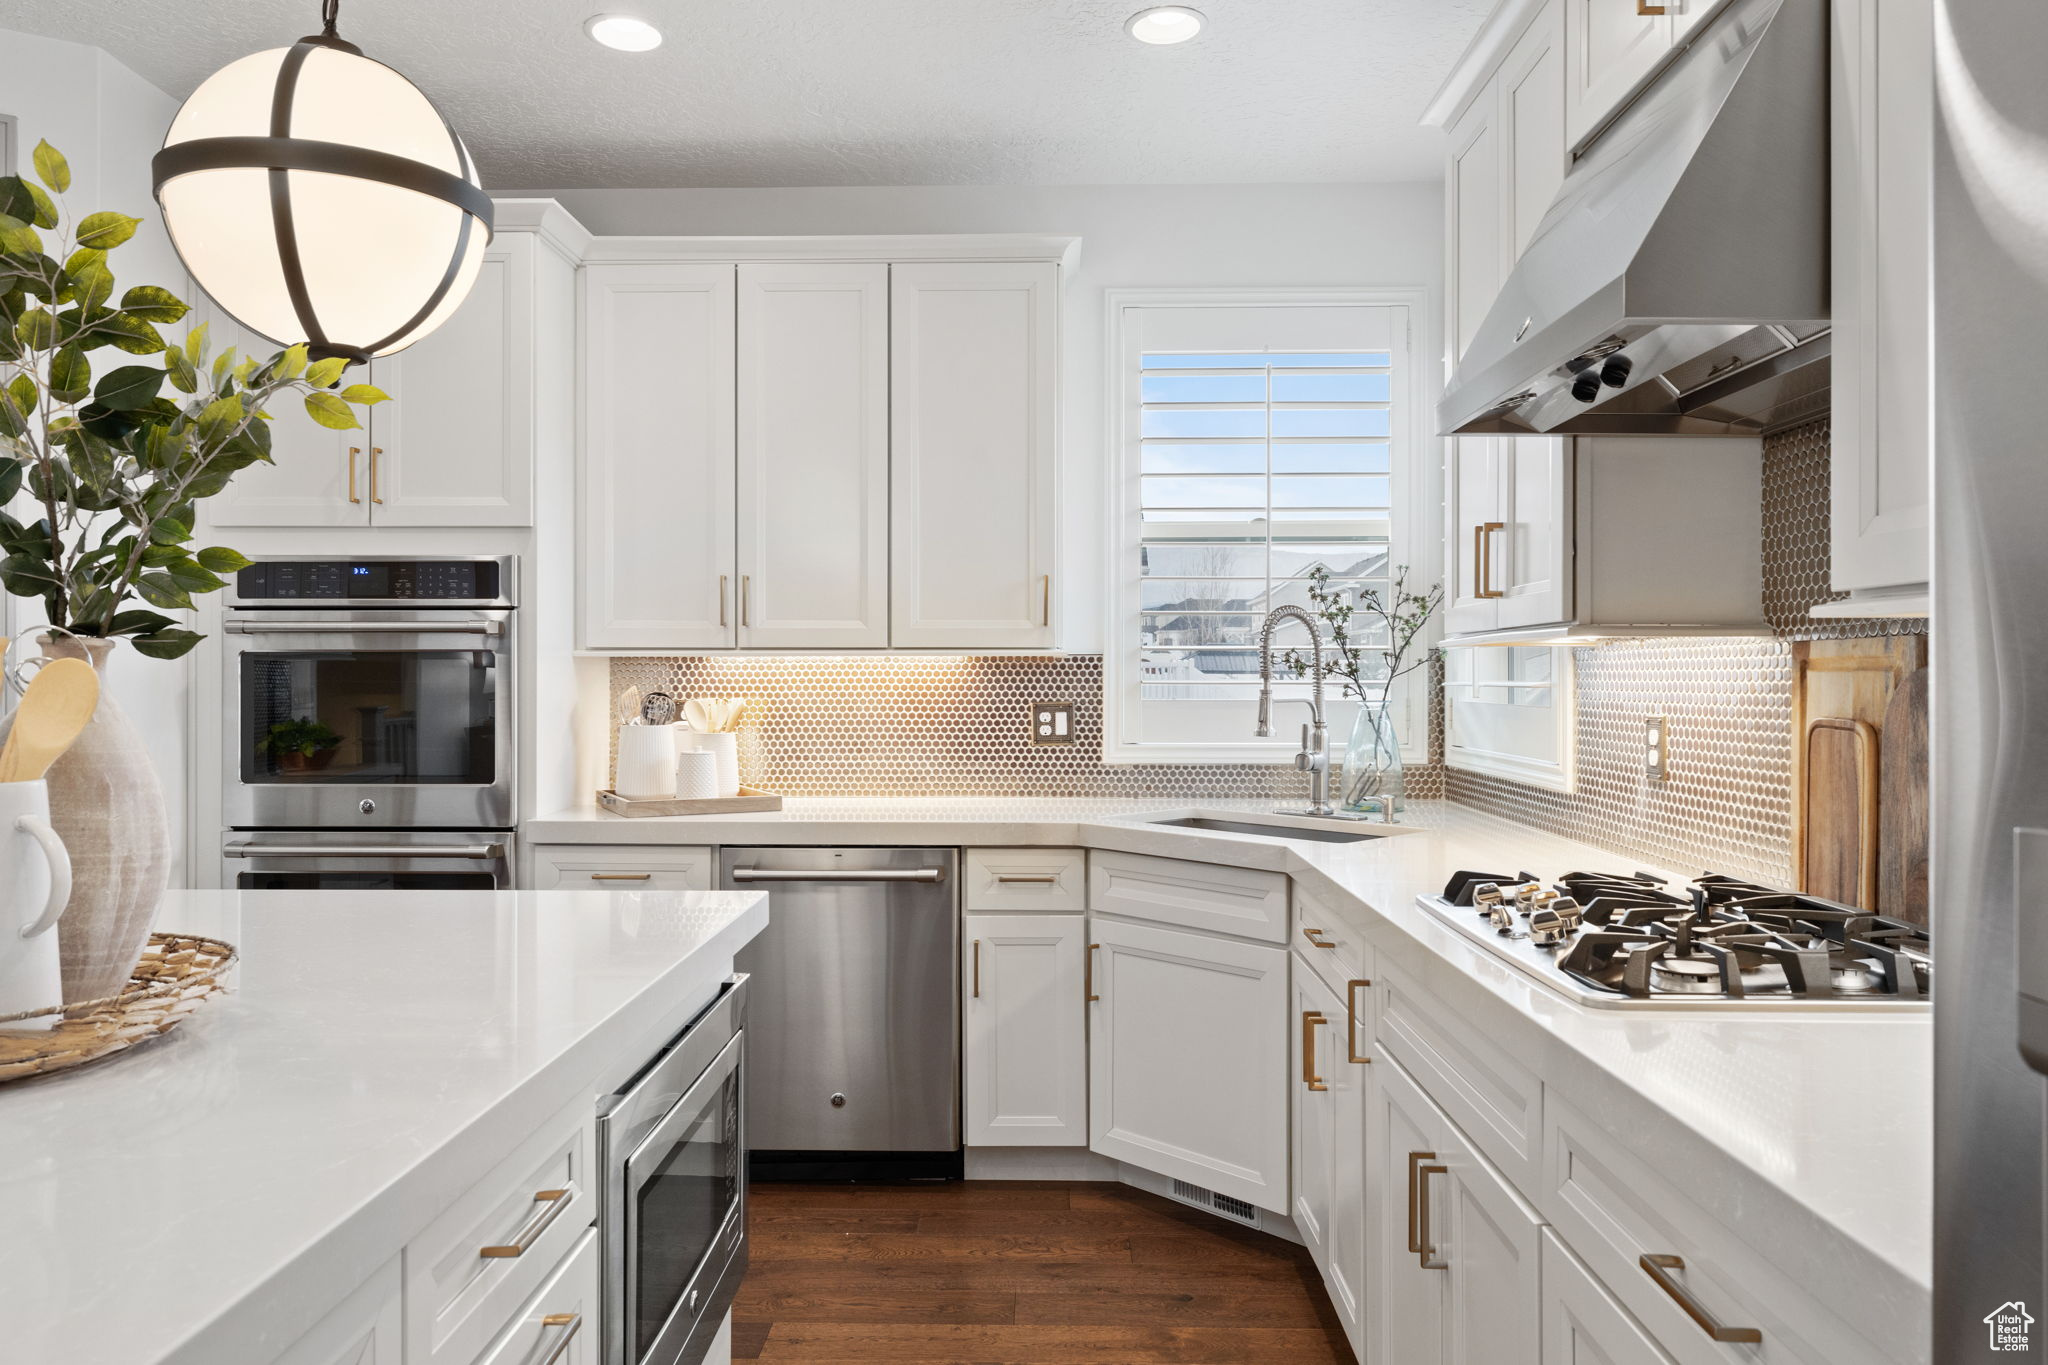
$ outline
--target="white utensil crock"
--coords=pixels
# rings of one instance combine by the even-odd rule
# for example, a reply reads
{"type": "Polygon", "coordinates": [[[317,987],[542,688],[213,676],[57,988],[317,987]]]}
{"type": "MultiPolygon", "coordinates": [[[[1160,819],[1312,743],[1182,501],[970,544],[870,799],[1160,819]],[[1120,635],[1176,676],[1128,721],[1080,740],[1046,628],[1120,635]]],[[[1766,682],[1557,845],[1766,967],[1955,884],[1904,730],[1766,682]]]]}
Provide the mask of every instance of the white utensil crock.
{"type": "MultiPolygon", "coordinates": [[[[67,851],[49,823],[46,781],[0,783],[0,1015],[57,1007],[62,1001],[59,936],[53,931],[71,895],[71,866],[67,851]]],[[[32,1030],[53,1028],[59,1017],[54,1015],[31,1020],[0,1024],[0,1028],[32,1030]]]]}
{"type": "Polygon", "coordinates": [[[675,731],[670,726],[642,725],[619,726],[617,762],[614,789],[619,796],[631,799],[672,799],[675,795],[677,752],[675,731]]]}
{"type": "Polygon", "coordinates": [[[739,780],[737,756],[737,736],[733,731],[708,733],[684,732],[681,741],[694,749],[712,754],[717,764],[717,795],[722,798],[739,796],[739,780]]]}
{"type": "Polygon", "coordinates": [[[677,798],[695,800],[715,798],[720,794],[718,782],[718,763],[715,755],[708,751],[687,747],[678,752],[675,781],[677,798]]]}

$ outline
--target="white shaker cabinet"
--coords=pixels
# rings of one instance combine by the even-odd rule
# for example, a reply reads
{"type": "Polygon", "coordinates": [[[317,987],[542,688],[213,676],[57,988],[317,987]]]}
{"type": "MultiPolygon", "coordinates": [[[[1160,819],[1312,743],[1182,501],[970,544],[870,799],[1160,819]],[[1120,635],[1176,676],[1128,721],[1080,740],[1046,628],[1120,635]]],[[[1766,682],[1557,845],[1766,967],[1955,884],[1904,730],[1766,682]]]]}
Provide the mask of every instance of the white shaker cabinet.
{"type": "Polygon", "coordinates": [[[1449,359],[1454,370],[1489,311],[1504,278],[1501,148],[1496,87],[1489,85],[1447,129],[1450,141],[1446,174],[1446,221],[1449,226],[1446,291],[1448,312],[1449,359]]]}
{"type": "Polygon", "coordinates": [[[1540,1257],[1542,1344],[1541,1365],[1671,1365],[1671,1358],[1549,1228],[1543,1230],[1540,1257]]]}
{"type": "Polygon", "coordinates": [[[924,262],[895,264],[891,273],[891,645],[912,648],[1047,648],[1053,644],[1056,484],[1057,265],[1050,262],[924,262]]]}
{"type": "Polygon", "coordinates": [[[1663,0],[1654,4],[1639,0],[1566,0],[1565,125],[1568,144],[1576,150],[1645,82],[1670,51],[1677,35],[1672,11],[1706,5],[1710,0],[1663,0]]]}
{"type": "Polygon", "coordinates": [[[889,267],[883,263],[746,263],[738,267],[738,629],[742,648],[882,647],[888,643],[889,267]]]}
{"type": "Polygon", "coordinates": [[[1298,953],[1293,963],[1292,1060],[1289,1070],[1293,1093],[1293,1220],[1322,1276],[1331,1303],[1356,1352],[1361,1352],[1365,1321],[1367,1117],[1371,1079],[1370,1060],[1357,1049],[1364,1042],[1352,1028],[1346,1006],[1298,953]]]}
{"type": "Polygon", "coordinates": [[[1086,923],[1082,914],[970,914],[964,918],[962,977],[965,1001],[963,1075],[966,1144],[970,1146],[1082,1146],[1087,1142],[1086,923]]]}
{"type": "Polygon", "coordinates": [[[1288,1042],[1284,1027],[1288,998],[1288,956],[1285,949],[1124,922],[1090,915],[1089,1145],[1095,1152],[1280,1213],[1288,1211],[1288,1042]]]}
{"type": "MultiPolygon", "coordinates": [[[[455,527],[532,525],[535,463],[544,440],[538,413],[572,354],[566,303],[574,267],[535,232],[506,227],[492,240],[468,297],[442,325],[406,350],[349,368],[342,383],[369,383],[386,391],[391,401],[356,411],[364,426],[341,432],[314,424],[296,395],[275,407],[271,425],[274,463],[241,470],[222,494],[203,505],[212,526],[318,527],[365,526],[455,527]],[[559,295],[559,318],[542,300],[559,295]]],[[[268,358],[278,347],[245,331],[207,304],[201,306],[216,349],[232,344],[244,353],[268,358]]],[[[551,456],[567,459],[567,449],[553,449],[551,456]]]]}
{"type": "Polygon", "coordinates": [[[1832,303],[1834,334],[1831,383],[1832,586],[1853,596],[1822,614],[1924,614],[1927,605],[1933,364],[1930,333],[1932,162],[1934,117],[1932,0],[1835,0],[1832,15],[1832,303]]]}
{"type": "Polygon", "coordinates": [[[580,552],[583,645],[592,648],[731,648],[736,642],[735,559],[735,266],[662,261],[650,264],[596,263],[584,269],[582,528],[580,552]]]}
{"type": "Polygon", "coordinates": [[[1380,1312],[1379,1358],[1409,1365],[1535,1365],[1539,1358],[1541,1217],[1483,1157],[1398,1064],[1386,1063],[1378,1074],[1370,1139],[1378,1196],[1371,1245],[1379,1266],[1374,1277],[1380,1312]]]}

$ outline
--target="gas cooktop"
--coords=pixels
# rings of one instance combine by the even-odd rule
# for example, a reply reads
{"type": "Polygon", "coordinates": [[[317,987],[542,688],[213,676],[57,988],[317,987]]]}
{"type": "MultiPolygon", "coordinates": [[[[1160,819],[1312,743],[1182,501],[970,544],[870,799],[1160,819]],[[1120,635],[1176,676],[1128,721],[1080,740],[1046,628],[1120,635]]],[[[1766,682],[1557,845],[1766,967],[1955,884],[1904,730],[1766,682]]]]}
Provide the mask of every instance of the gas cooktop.
{"type": "Polygon", "coordinates": [[[1547,885],[1534,875],[1459,871],[1439,896],[1420,896],[1420,904],[1496,955],[1575,1000],[1599,1006],[1666,1007],[1897,1008],[1928,1005],[1932,987],[1931,953],[1927,927],[1815,897],[1710,873],[1680,887],[1650,874],[1567,873],[1547,885]]]}

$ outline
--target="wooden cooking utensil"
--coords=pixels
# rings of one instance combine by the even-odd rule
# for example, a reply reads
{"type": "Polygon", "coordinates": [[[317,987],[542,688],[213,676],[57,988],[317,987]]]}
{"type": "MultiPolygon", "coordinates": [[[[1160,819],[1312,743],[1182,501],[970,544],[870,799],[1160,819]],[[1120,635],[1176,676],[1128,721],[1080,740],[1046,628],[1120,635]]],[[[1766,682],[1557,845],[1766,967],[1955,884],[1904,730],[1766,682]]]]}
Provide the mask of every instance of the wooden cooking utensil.
{"type": "Polygon", "coordinates": [[[39,780],[71,746],[95,712],[100,689],[98,676],[90,665],[80,659],[52,659],[38,671],[25,690],[4,747],[0,749],[0,783],[39,780]]]}
{"type": "Polygon", "coordinates": [[[1876,908],[1880,913],[1926,924],[1929,919],[1929,671],[1922,667],[1903,680],[1890,698],[1884,717],[1879,768],[1879,863],[1876,908]]]}

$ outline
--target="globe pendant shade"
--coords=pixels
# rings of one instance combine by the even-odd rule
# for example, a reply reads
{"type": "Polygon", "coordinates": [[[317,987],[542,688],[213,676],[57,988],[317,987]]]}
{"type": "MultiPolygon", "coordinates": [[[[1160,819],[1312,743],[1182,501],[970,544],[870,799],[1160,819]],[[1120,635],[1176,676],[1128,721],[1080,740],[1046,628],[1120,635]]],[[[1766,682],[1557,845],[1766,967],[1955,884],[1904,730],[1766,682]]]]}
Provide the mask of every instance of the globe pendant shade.
{"type": "Polygon", "coordinates": [[[280,344],[307,343],[313,359],[336,356],[359,361],[401,350],[434,330],[462,303],[477,276],[492,227],[492,208],[465,147],[431,101],[405,77],[328,33],[239,59],[214,74],[182,105],[153,164],[155,192],[175,248],[198,285],[241,325],[280,344]]]}

